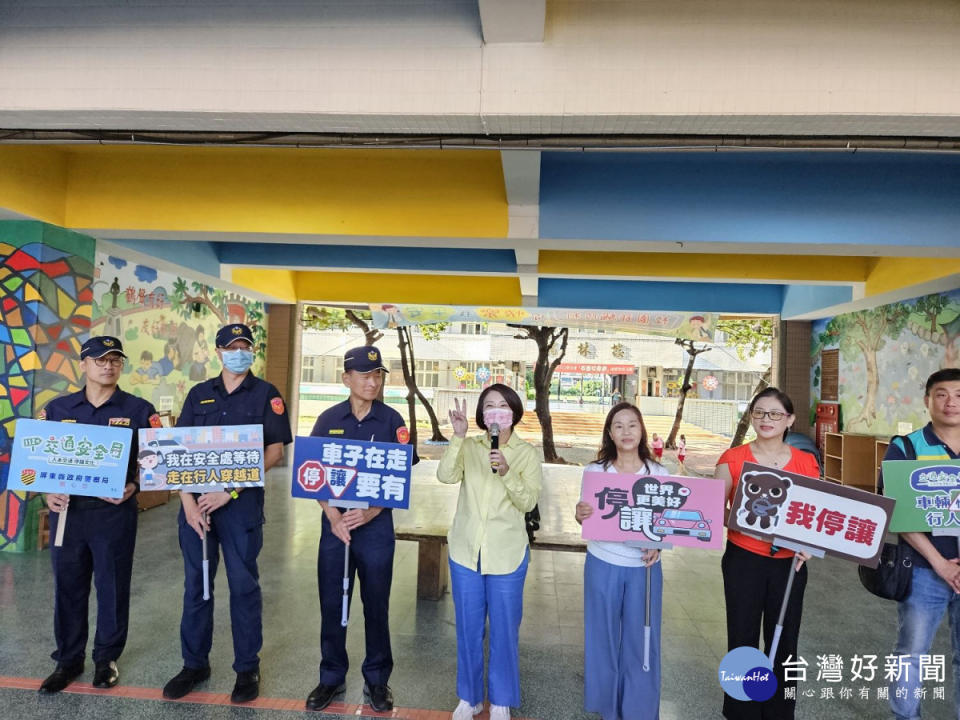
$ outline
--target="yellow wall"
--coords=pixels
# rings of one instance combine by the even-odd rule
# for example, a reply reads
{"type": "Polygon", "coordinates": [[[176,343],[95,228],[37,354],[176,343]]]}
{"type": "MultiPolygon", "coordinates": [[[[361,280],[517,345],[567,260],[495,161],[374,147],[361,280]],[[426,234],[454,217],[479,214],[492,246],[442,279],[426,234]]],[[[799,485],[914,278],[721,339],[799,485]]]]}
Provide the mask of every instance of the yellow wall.
{"type": "Polygon", "coordinates": [[[296,273],[297,298],[302,301],[352,302],[363,303],[416,303],[519,306],[522,301],[518,279],[511,277],[464,277],[435,275],[317,272],[300,271],[296,273]]]}
{"type": "Polygon", "coordinates": [[[869,259],[870,270],[865,287],[865,296],[870,296],[960,273],[960,259],[950,258],[886,258],[869,259]]]}
{"type": "Polygon", "coordinates": [[[297,302],[296,285],[296,271],[280,269],[256,268],[235,268],[232,272],[231,282],[275,298],[292,304],[297,302]]]}
{"type": "Polygon", "coordinates": [[[348,150],[320,150],[271,148],[87,147],[70,148],[70,190],[66,207],[67,222],[71,227],[244,232],[367,235],[461,236],[504,237],[507,231],[507,206],[498,151],[348,150]]]}
{"type": "Polygon", "coordinates": [[[44,146],[12,145],[0,145],[0,207],[22,214],[28,217],[63,226],[65,222],[65,202],[67,190],[67,162],[65,154],[57,149],[44,146]]]}

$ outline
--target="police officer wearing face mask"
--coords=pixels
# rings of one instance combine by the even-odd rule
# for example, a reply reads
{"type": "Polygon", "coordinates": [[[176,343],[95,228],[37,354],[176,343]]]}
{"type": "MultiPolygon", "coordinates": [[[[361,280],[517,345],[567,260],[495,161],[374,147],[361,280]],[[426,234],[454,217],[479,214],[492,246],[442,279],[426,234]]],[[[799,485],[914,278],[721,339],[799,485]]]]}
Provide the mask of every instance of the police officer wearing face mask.
{"type": "MultiPolygon", "coordinates": [[[[258,697],[260,677],[258,654],[262,646],[262,600],[257,562],[262,543],[264,488],[250,487],[202,494],[180,493],[182,506],[178,517],[180,546],[184,557],[185,581],[180,643],[185,667],[163,687],[164,698],[180,699],[210,677],[209,655],[213,637],[213,599],[214,579],[222,549],[230,593],[230,610],[235,659],[233,667],[238,676],[230,699],[234,702],[248,702],[258,697]],[[211,600],[203,601],[202,540],[204,528],[207,532],[211,600]]],[[[177,427],[263,424],[265,472],[282,461],[284,445],[292,442],[291,428],[282,397],[273,385],[249,373],[254,358],[251,328],[241,324],[230,324],[221,328],[216,335],[216,352],[224,368],[220,375],[197,385],[189,391],[177,427]]]]}
{"type": "Polygon", "coordinates": [[[84,671],[91,575],[95,578],[97,597],[97,621],[93,652],[95,667],[93,687],[109,689],[118,683],[119,673],[116,661],[124,649],[128,627],[130,590],[138,511],[135,495],[139,488],[135,445],[139,428],[160,427],[160,419],[150,402],[120,390],[117,384],[126,357],[120,341],[114,336],[91,337],[81,346],[80,365],[86,379],[84,388],[78,392],[52,400],[37,416],[42,420],[131,428],[132,446],[124,494],[120,499],[48,494],[45,501],[50,510],[51,536],[56,533],[61,511],[69,507],[62,547],[51,549],[55,588],[54,631],[57,648],[52,657],[57,661],[56,670],[41,683],[40,693],[60,692],[84,671]]]}
{"type": "MultiPolygon", "coordinates": [[[[350,594],[355,572],[359,579],[365,626],[366,656],[362,665],[364,695],[375,711],[387,712],[393,709],[393,695],[387,684],[393,665],[388,620],[395,540],[391,509],[377,507],[343,510],[321,502],[324,512],[318,555],[318,580],[321,610],[321,658],[319,684],[306,699],[307,710],[322,710],[344,691],[348,660],[346,648],[346,628],[341,625],[342,586],[344,563],[344,542],[350,545],[350,594]]],[[[350,349],[345,355],[342,381],[350,390],[348,400],[328,408],[318,418],[310,435],[409,444],[409,432],[400,414],[377,399],[386,373],[379,350],[371,345],[350,349]]],[[[414,448],[413,464],[419,460],[414,448]]]]}

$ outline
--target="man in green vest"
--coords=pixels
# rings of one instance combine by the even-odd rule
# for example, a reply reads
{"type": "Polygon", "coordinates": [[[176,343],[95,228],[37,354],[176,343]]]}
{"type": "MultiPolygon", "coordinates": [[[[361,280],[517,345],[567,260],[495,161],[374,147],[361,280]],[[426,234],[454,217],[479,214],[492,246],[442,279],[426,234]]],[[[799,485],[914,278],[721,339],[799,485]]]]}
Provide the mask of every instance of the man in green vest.
{"type": "MultiPolygon", "coordinates": [[[[894,718],[906,720],[920,717],[922,679],[920,657],[929,655],[934,637],[945,613],[949,618],[954,657],[960,657],[960,536],[911,532],[901,534],[901,540],[912,546],[913,564],[910,594],[898,604],[898,638],[893,654],[901,656],[900,677],[890,682],[889,701],[894,718]]],[[[884,460],[947,460],[960,458],[960,368],[947,368],[933,373],[927,380],[924,401],[931,419],[926,426],[907,435],[892,438],[884,460]]],[[[960,665],[953,662],[955,711],[960,709],[960,665]]],[[[881,475],[880,488],[882,493],[883,479],[881,475]]]]}

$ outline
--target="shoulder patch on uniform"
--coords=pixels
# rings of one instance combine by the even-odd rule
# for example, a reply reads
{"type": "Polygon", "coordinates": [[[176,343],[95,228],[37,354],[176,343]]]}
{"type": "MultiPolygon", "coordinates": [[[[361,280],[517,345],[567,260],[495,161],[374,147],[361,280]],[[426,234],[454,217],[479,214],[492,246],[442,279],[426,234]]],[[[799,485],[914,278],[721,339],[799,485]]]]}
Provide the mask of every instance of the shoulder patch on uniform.
{"type": "Polygon", "coordinates": [[[120,417],[109,418],[108,424],[111,426],[130,426],[130,418],[120,417]]]}
{"type": "Polygon", "coordinates": [[[327,431],[329,436],[330,435],[343,435],[346,431],[342,428],[337,428],[335,429],[331,429],[327,431]]]}
{"type": "Polygon", "coordinates": [[[410,434],[408,428],[404,426],[402,426],[396,429],[396,438],[398,443],[405,444],[409,443],[410,439],[410,434]]]}
{"type": "Polygon", "coordinates": [[[37,415],[37,419],[40,420],[46,420],[47,418],[47,412],[46,408],[42,408],[37,415]]]}
{"type": "Polygon", "coordinates": [[[271,407],[274,413],[281,416],[284,412],[284,403],[282,397],[275,397],[270,400],[271,407]]]}
{"type": "Polygon", "coordinates": [[[159,428],[163,427],[161,419],[159,414],[155,413],[149,417],[149,423],[150,427],[155,428],[159,428]]]}
{"type": "Polygon", "coordinates": [[[201,400],[199,404],[207,404],[216,402],[216,398],[211,398],[207,399],[201,400]]]}

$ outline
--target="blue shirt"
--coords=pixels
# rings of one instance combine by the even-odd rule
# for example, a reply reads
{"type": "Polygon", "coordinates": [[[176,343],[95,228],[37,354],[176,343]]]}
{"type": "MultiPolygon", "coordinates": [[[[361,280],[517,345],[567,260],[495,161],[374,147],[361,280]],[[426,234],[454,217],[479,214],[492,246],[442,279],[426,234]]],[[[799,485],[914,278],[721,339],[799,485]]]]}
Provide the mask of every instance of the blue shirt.
{"type": "MultiPolygon", "coordinates": [[[[906,460],[940,458],[959,459],[960,455],[952,451],[935,433],[931,422],[920,430],[909,434],[913,447],[914,452],[910,453],[906,452],[901,440],[897,436],[892,440],[884,456],[884,460],[906,460]]],[[[958,547],[958,538],[951,536],[939,536],[928,533],[924,533],[941,555],[946,559],[957,558],[960,554],[958,547]]],[[[930,568],[929,562],[918,552],[913,552],[914,564],[921,567],[930,568]]],[[[881,470],[878,480],[878,491],[883,493],[883,479],[881,470]]]]}
{"type": "Polygon", "coordinates": [[[141,428],[160,427],[160,420],[154,407],[150,402],[126,392],[117,387],[108,400],[97,408],[87,400],[85,389],[50,401],[37,417],[43,419],[53,421],[105,426],[128,427],[132,430],[132,438],[127,478],[127,482],[135,484],[139,490],[137,454],[138,432],[141,428]]]}
{"type": "MultiPolygon", "coordinates": [[[[387,442],[405,444],[409,444],[409,434],[402,416],[395,410],[378,400],[374,400],[370,410],[364,418],[358,420],[353,414],[349,399],[329,408],[319,416],[310,434],[312,436],[325,436],[356,440],[387,442]]],[[[413,465],[420,461],[415,447],[413,453],[413,465]]]]}
{"type": "Polygon", "coordinates": [[[287,412],[281,395],[273,385],[248,372],[239,386],[228,394],[221,375],[198,384],[189,391],[177,422],[177,427],[245,425],[262,424],[264,447],[277,443],[289,444],[293,440],[287,412]]]}

